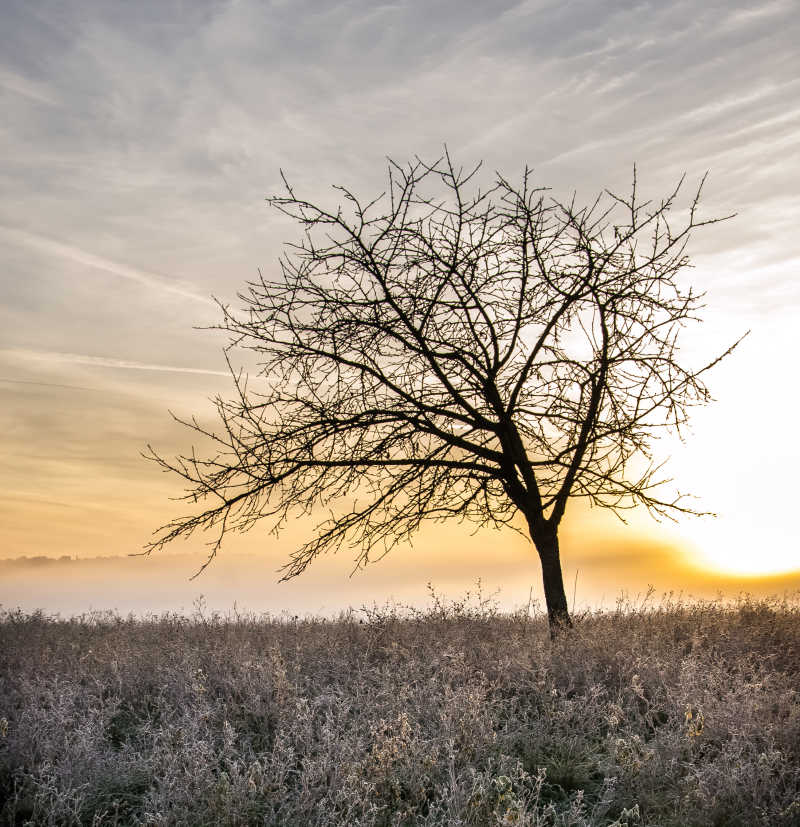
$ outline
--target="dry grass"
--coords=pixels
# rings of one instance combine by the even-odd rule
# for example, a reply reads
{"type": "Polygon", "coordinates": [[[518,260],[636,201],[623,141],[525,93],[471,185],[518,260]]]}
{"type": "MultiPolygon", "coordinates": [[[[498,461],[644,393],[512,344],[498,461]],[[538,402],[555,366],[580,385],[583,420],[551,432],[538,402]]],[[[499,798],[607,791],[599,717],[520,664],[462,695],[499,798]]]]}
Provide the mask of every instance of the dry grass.
{"type": "Polygon", "coordinates": [[[67,620],[7,611],[0,618],[0,824],[457,825],[800,825],[799,605],[784,601],[686,605],[667,601],[654,610],[635,608],[582,617],[573,633],[551,643],[542,616],[502,615],[482,599],[447,604],[437,599],[428,613],[390,608],[351,612],[334,621],[209,616],[136,619],[98,614],[67,620]]]}

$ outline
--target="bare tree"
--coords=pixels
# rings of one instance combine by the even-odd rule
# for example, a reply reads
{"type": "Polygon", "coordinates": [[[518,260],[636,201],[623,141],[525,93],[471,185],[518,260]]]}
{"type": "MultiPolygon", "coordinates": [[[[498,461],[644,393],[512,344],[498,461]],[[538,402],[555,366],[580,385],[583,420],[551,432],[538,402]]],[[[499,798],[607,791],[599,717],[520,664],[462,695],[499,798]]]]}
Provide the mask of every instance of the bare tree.
{"type": "Polygon", "coordinates": [[[388,192],[365,204],[347,189],[337,187],[343,204],[331,212],[299,197],[284,178],[285,192],[268,202],[303,226],[303,236],[280,260],[281,277],[250,282],[240,312],[221,306],[231,345],[255,352],[259,361],[258,386],[232,367],[234,398],[214,400],[222,425],[211,431],[194,420],[181,422],[216,445],[213,455],[165,459],[149,446],[149,456],[188,483],[185,499],[203,507],[160,528],[146,553],[199,529],[217,529],[208,563],[228,530],[245,531],[266,517],[276,533],[293,516],[326,508],[330,513],[312,539],[292,554],[282,579],[298,576],[320,553],[351,545],[359,568],[412,536],[425,520],[465,519],[482,526],[521,526],[520,513],[541,561],[548,616],[553,628],[570,623],[561,570],[558,529],[570,499],[579,497],[619,513],[641,505],[657,516],[692,511],[679,495],[660,496],[659,466],[652,463],[651,442],[662,428],[681,429],[691,405],[709,401],[702,375],[735,347],[695,369],[679,363],[678,334],[701,306],[701,296],[679,283],[691,231],[720,219],[700,220],[697,211],[702,183],[681,211],[675,210],[682,182],[661,202],[640,202],[635,185],[627,198],[606,191],[586,208],[555,200],[525,172],[518,187],[501,176],[484,192],[473,182],[480,167],[464,172],[446,154],[435,163],[389,164],[388,192]],[[630,459],[643,455],[646,469],[632,476],[630,459]]]}

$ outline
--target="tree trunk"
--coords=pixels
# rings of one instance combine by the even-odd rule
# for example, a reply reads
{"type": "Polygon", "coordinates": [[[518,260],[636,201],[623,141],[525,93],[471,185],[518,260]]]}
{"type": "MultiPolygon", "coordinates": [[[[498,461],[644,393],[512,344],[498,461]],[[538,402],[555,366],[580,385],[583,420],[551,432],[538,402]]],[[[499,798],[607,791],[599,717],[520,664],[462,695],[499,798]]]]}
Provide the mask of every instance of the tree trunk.
{"type": "Polygon", "coordinates": [[[531,533],[541,561],[545,599],[550,627],[552,637],[559,631],[572,626],[563,581],[560,559],[557,528],[547,527],[531,533]]]}

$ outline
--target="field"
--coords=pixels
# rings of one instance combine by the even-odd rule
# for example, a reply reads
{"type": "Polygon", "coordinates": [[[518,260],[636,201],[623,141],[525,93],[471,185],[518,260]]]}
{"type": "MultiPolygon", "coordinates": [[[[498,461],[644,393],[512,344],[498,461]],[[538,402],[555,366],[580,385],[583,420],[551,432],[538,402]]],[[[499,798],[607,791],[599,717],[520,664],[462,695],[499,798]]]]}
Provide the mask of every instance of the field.
{"type": "Polygon", "coordinates": [[[0,824],[375,825],[748,825],[800,825],[800,604],[784,600],[691,604],[666,599],[657,607],[631,605],[578,618],[575,630],[552,641],[539,611],[501,614],[483,597],[447,603],[435,596],[428,612],[390,607],[355,610],[335,620],[206,615],[201,604],[192,619],[175,615],[138,619],[96,614],[67,620],[6,610],[0,618],[0,824]]]}

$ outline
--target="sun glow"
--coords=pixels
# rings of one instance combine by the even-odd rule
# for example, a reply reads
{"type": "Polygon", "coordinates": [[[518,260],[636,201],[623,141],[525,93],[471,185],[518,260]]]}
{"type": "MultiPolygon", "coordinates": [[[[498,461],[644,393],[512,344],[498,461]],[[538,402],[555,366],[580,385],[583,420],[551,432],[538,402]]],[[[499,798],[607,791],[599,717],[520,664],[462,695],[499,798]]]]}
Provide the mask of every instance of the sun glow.
{"type": "Polygon", "coordinates": [[[751,577],[759,577],[791,573],[800,570],[798,542],[786,536],[783,526],[756,526],[744,519],[728,518],[724,522],[714,521],[692,530],[690,538],[692,549],[692,561],[704,568],[724,574],[751,577]]]}
{"type": "MultiPolygon", "coordinates": [[[[791,438],[787,439],[787,417],[800,403],[800,390],[784,376],[786,356],[796,348],[789,332],[768,331],[763,320],[735,353],[716,368],[710,382],[716,401],[706,408],[698,409],[692,418],[692,431],[685,444],[673,443],[668,470],[683,490],[689,490],[699,498],[687,503],[698,510],[715,512],[716,517],[681,519],[679,534],[694,563],[722,574],[756,577],[800,572],[800,531],[797,520],[797,469],[800,462],[800,448],[791,438]]],[[[742,319],[741,330],[752,320],[742,319]]],[[[718,341],[726,336],[717,334],[718,341]]]]}

